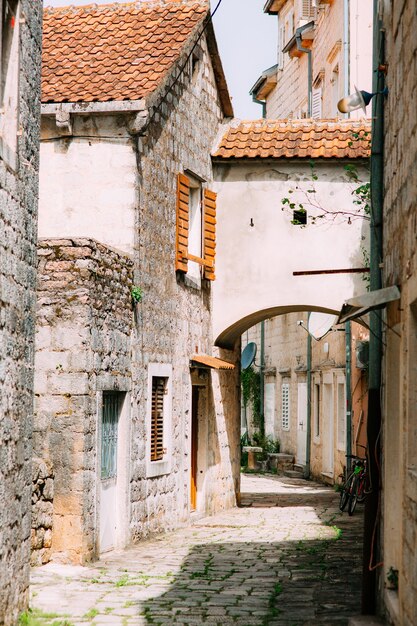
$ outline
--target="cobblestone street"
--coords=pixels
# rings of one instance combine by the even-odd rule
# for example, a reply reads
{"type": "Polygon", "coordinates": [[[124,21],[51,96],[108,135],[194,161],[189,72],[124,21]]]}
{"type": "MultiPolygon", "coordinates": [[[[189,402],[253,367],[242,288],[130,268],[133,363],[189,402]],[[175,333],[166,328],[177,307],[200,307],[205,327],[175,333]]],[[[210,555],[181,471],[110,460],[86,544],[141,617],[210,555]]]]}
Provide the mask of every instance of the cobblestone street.
{"type": "Polygon", "coordinates": [[[207,518],[197,520],[190,526],[139,544],[125,551],[109,554],[88,567],[53,564],[34,569],[32,573],[32,607],[41,624],[77,625],[82,624],[125,626],[156,624],[164,625],[237,624],[243,626],[291,626],[321,624],[347,624],[348,617],[360,613],[362,509],[359,505],[353,518],[338,510],[338,495],[331,489],[315,483],[293,479],[252,475],[242,477],[242,507],[207,518]]]}

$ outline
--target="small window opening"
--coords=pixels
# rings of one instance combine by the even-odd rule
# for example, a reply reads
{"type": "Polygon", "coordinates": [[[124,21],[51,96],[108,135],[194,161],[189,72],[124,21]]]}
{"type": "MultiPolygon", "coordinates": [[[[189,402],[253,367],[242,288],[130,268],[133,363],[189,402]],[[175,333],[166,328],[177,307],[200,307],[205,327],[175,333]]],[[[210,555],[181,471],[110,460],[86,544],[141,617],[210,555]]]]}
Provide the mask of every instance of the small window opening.
{"type": "Polygon", "coordinates": [[[165,452],[164,445],[164,398],[167,392],[167,386],[168,378],[164,377],[154,376],[152,380],[151,420],[151,461],[157,461],[162,460],[165,452]]]}
{"type": "Polygon", "coordinates": [[[290,222],[294,225],[300,226],[304,226],[307,225],[307,211],[304,209],[298,209],[293,211],[293,218],[290,222]]]}

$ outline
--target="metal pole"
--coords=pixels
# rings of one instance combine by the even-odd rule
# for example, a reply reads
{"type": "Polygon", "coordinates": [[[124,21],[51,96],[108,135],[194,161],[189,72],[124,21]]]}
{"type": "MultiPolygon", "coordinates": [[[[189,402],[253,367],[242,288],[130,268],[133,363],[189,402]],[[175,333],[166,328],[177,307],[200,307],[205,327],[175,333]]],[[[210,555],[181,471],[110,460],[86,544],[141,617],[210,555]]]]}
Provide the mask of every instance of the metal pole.
{"type": "MultiPolygon", "coordinates": [[[[381,318],[379,312],[370,312],[369,376],[367,434],[369,457],[369,471],[372,484],[372,491],[365,500],[362,605],[362,614],[375,614],[376,606],[376,569],[370,570],[371,560],[375,563],[378,558],[379,545],[372,546],[373,536],[378,537],[378,532],[373,533],[379,524],[378,515],[378,508],[380,485],[379,467],[380,463],[380,453],[379,438],[381,426],[381,404],[380,400],[381,386],[382,334],[381,318]]],[[[383,254],[382,239],[383,211],[383,185],[384,95],[379,94],[373,100],[373,114],[371,158],[371,226],[370,283],[371,291],[381,288],[382,281],[380,267],[383,254]]],[[[381,21],[378,17],[378,0],[374,0],[373,67],[373,92],[381,92],[384,88],[384,74],[377,69],[384,61],[384,41],[381,21]]]]}
{"type": "Polygon", "coordinates": [[[265,358],[265,323],[263,320],[261,323],[261,343],[260,366],[260,409],[261,419],[260,430],[262,435],[265,435],[265,427],[264,404],[264,380],[265,358]]]}
{"type": "Polygon", "coordinates": [[[352,336],[351,331],[351,323],[349,320],[345,325],[345,340],[346,362],[346,444],[347,466],[348,471],[350,471],[351,465],[351,460],[350,456],[352,453],[352,400],[351,379],[351,365],[352,361],[351,354],[351,340],[352,336]]]}
{"type": "MultiPolygon", "coordinates": [[[[308,331],[307,344],[307,431],[306,438],[307,436],[306,449],[306,459],[305,478],[310,478],[311,456],[311,383],[312,375],[311,377],[312,361],[312,337],[308,331]]],[[[308,320],[311,314],[309,311],[308,316],[308,320]]]]}

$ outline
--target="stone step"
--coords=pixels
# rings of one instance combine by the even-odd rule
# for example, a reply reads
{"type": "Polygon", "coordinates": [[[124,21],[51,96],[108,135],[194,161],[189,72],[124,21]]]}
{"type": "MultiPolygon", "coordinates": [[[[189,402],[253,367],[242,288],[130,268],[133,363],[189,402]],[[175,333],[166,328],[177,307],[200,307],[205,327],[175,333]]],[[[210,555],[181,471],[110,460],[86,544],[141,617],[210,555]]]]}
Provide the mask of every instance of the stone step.
{"type": "Polygon", "coordinates": [[[292,478],[296,478],[303,479],[304,477],[304,473],[299,471],[291,470],[285,470],[284,472],[284,476],[292,478]]]}
{"type": "Polygon", "coordinates": [[[305,466],[301,464],[295,463],[294,464],[294,470],[297,471],[304,473],[305,471],[305,466]]]}

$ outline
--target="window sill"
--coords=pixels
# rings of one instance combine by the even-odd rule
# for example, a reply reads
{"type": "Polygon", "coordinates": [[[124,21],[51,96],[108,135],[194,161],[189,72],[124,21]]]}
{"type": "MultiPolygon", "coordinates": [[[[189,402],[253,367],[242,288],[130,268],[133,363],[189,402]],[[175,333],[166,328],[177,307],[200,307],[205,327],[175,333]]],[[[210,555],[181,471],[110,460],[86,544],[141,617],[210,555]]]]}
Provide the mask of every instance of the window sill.
{"type": "Polygon", "coordinates": [[[146,473],[148,478],[156,477],[164,475],[169,474],[171,470],[171,464],[169,459],[159,461],[151,461],[147,463],[147,471],[146,473]]]}

